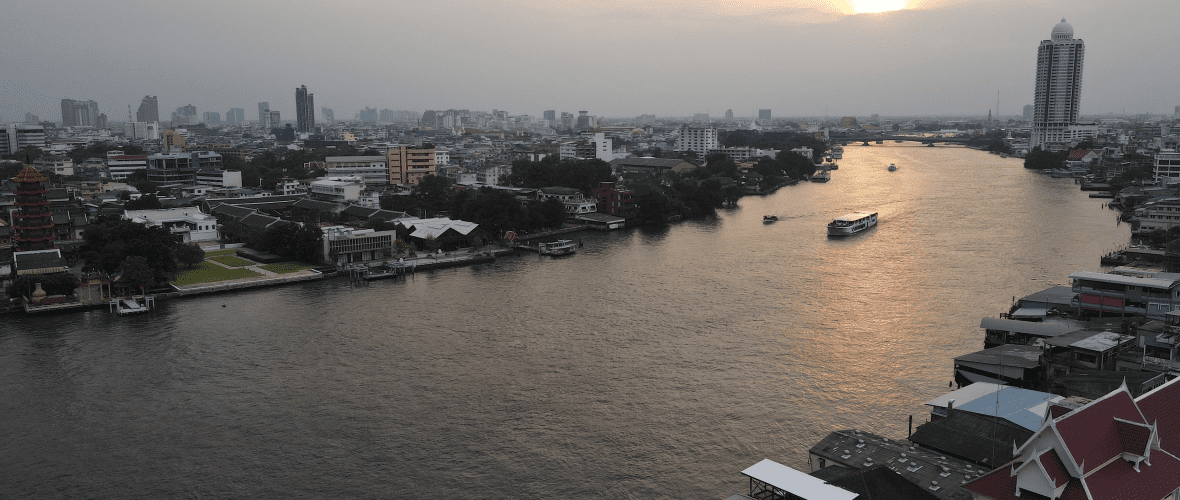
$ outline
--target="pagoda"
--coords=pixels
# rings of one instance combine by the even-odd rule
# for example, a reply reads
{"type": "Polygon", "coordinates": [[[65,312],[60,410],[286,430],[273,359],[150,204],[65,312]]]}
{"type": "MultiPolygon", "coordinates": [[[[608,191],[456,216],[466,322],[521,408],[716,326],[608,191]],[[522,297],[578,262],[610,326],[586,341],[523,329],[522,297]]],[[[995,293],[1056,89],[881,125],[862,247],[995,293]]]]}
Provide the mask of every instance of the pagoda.
{"type": "Polygon", "coordinates": [[[14,238],[17,252],[55,249],[54,225],[48,205],[46,184],[49,180],[32,166],[26,166],[12,180],[19,185],[13,190],[16,197],[15,205],[20,211],[15,215],[14,228],[14,238]]]}

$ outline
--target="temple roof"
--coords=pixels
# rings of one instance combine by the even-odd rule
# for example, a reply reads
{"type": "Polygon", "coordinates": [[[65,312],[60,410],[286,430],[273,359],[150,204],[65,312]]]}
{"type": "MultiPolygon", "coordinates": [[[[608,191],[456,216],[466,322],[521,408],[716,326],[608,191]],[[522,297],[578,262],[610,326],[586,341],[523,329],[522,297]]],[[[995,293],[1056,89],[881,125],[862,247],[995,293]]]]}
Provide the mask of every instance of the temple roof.
{"type": "Polygon", "coordinates": [[[43,175],[32,166],[25,166],[12,180],[17,183],[39,183],[48,181],[48,178],[43,175]]]}

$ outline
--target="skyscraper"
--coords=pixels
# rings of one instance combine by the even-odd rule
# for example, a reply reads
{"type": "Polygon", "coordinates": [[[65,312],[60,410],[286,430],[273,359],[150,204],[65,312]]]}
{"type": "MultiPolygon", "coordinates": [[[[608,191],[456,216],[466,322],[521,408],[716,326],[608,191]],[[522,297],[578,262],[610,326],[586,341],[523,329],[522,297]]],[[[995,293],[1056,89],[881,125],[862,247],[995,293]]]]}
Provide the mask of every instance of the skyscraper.
{"type": "Polygon", "coordinates": [[[321,110],[321,116],[325,122],[334,122],[334,110],[330,108],[322,107],[321,110]]]}
{"type": "Polygon", "coordinates": [[[771,109],[759,109],[758,114],[758,119],[764,121],[768,121],[772,119],[771,109]]]}
{"type": "Polygon", "coordinates": [[[268,102],[259,102],[258,105],[258,117],[259,123],[263,128],[268,128],[267,117],[270,110],[268,102]]]}
{"type": "Polygon", "coordinates": [[[245,121],[244,116],[244,108],[230,108],[226,114],[226,123],[235,125],[240,124],[245,121]]]}
{"type": "Polygon", "coordinates": [[[145,96],[142,100],[136,114],[136,122],[158,122],[159,120],[158,101],[157,96],[145,96]]]}
{"type": "Polygon", "coordinates": [[[296,89],[296,108],[297,132],[302,133],[309,133],[314,132],[315,127],[313,94],[308,93],[305,85],[296,89]]]}
{"type": "Polygon", "coordinates": [[[1079,103],[1084,54],[1084,44],[1082,40],[1073,38],[1074,30],[1063,18],[1052,30],[1050,39],[1042,41],[1038,49],[1032,135],[1030,139],[1030,147],[1043,147],[1048,144],[1068,143],[1078,138],[1076,126],[1079,114],[1079,103]]]}
{"type": "Polygon", "coordinates": [[[92,100],[88,101],[77,101],[69,99],[62,99],[61,103],[62,115],[62,122],[63,126],[94,126],[99,114],[96,102],[92,100]]]}
{"type": "Polygon", "coordinates": [[[556,121],[557,117],[555,110],[545,110],[543,113],[543,118],[548,121],[552,122],[556,121]]]}

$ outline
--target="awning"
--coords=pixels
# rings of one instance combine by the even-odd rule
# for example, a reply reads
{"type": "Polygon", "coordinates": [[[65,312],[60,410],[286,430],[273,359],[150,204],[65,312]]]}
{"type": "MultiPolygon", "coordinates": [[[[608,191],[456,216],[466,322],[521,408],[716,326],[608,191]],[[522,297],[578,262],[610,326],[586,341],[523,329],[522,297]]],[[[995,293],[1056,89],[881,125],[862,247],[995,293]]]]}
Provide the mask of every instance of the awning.
{"type": "Polygon", "coordinates": [[[975,373],[961,370],[956,370],[956,372],[971,382],[983,382],[995,384],[1002,384],[1006,385],[1007,383],[1001,380],[989,377],[975,373]]]}
{"type": "Polygon", "coordinates": [[[1048,308],[1019,308],[1008,316],[1012,318],[1038,318],[1045,317],[1047,314],[1048,308]]]}

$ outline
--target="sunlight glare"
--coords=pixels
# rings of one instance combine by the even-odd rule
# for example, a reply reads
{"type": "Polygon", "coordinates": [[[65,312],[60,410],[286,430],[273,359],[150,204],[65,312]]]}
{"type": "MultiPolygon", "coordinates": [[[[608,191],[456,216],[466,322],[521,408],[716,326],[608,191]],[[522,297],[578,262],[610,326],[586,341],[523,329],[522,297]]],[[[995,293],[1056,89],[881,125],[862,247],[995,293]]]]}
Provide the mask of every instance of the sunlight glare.
{"type": "Polygon", "coordinates": [[[906,0],[850,0],[850,3],[855,13],[877,13],[898,10],[905,8],[906,4],[906,0]]]}

